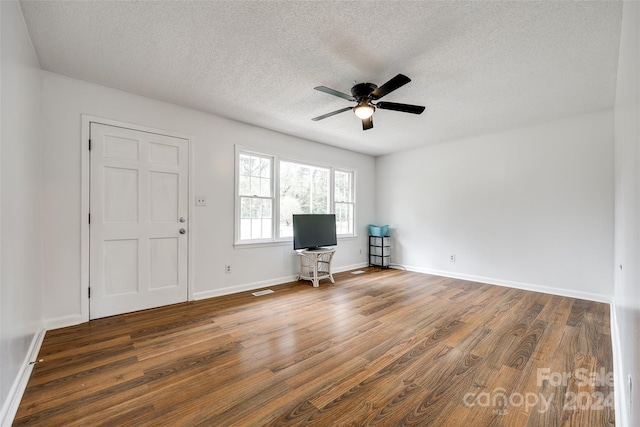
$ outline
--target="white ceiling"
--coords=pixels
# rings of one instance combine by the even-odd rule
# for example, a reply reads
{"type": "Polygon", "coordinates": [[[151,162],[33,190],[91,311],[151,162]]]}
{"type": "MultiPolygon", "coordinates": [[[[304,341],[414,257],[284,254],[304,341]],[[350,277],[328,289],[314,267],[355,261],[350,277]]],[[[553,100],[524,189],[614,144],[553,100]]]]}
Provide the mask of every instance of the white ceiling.
{"type": "Polygon", "coordinates": [[[552,2],[308,1],[213,1],[203,2],[89,1],[79,2],[21,1],[21,6],[40,64],[46,70],[363,153],[380,155],[463,137],[527,125],[613,107],[622,12],[622,2],[552,2]],[[385,97],[384,101],[424,105],[428,108],[421,116],[380,109],[374,115],[374,128],[364,132],[358,119],[350,111],[316,122],[309,119],[354,104],[312,89],[319,84],[347,93],[355,82],[372,82],[380,85],[399,73],[409,76],[413,81],[385,97]]]}

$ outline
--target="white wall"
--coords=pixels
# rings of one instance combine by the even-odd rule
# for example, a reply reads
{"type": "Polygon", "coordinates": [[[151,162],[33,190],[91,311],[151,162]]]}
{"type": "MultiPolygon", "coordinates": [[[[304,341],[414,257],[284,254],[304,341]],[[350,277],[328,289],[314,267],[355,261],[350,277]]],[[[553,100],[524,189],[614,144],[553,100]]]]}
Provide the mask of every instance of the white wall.
{"type": "Polygon", "coordinates": [[[4,425],[16,409],[12,400],[19,393],[20,382],[25,379],[26,360],[36,337],[42,331],[41,258],[41,214],[42,182],[39,126],[40,120],[40,70],[17,2],[2,1],[0,5],[1,25],[1,93],[0,180],[0,254],[0,406],[0,424],[4,425]]]}
{"type": "Polygon", "coordinates": [[[623,21],[618,71],[615,117],[615,262],[614,297],[615,323],[612,327],[614,342],[618,344],[617,361],[619,374],[616,378],[616,402],[621,410],[616,415],[617,420],[622,420],[621,425],[636,426],[640,425],[640,215],[640,101],[640,4],[633,2],[624,2],[623,21]],[[633,397],[629,392],[628,380],[629,376],[634,380],[633,397]],[[631,411],[630,399],[634,403],[631,411]]]}
{"type": "Polygon", "coordinates": [[[192,266],[193,296],[200,298],[291,280],[296,272],[296,260],[291,245],[243,249],[234,248],[234,144],[265,150],[291,158],[357,169],[357,222],[360,228],[358,239],[340,240],[334,262],[336,270],[366,263],[366,227],[374,218],[374,195],[375,161],[373,157],[342,150],[184,108],[50,73],[43,71],[44,195],[44,257],[43,261],[45,314],[49,326],[59,326],[80,321],[81,299],[86,294],[85,285],[80,282],[81,176],[81,115],[86,114],[189,135],[193,138],[193,194],[207,196],[208,207],[195,207],[191,199],[192,219],[190,237],[193,241],[192,266]],[[232,274],[224,274],[224,264],[232,265],[232,274]]]}
{"type": "Polygon", "coordinates": [[[600,300],[608,300],[612,293],[613,213],[613,119],[611,110],[534,126],[444,143],[377,159],[377,180],[380,197],[377,202],[377,222],[390,225],[392,231],[392,261],[413,270],[600,300]],[[454,264],[448,260],[451,254],[457,256],[454,264]]]}

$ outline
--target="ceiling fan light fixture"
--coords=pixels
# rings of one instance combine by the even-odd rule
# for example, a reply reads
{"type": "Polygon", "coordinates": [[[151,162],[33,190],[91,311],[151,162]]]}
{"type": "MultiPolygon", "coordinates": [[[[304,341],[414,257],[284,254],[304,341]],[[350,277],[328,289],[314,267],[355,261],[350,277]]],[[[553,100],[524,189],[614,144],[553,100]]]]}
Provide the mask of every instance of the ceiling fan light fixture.
{"type": "Polygon", "coordinates": [[[354,111],[355,115],[361,119],[366,119],[370,118],[373,114],[375,110],[375,108],[373,105],[369,104],[367,100],[363,100],[359,102],[359,103],[354,109],[354,111]]]}

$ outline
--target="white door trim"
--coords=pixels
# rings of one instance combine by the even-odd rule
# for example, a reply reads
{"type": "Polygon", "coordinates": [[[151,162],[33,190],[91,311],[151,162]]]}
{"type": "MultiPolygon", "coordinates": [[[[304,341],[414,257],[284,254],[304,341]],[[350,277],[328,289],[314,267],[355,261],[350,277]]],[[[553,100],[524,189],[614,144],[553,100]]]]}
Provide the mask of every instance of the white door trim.
{"type": "Polygon", "coordinates": [[[89,216],[90,184],[90,156],[88,143],[90,132],[90,123],[96,123],[119,127],[180,138],[187,140],[189,149],[188,170],[188,217],[187,276],[187,300],[194,301],[192,281],[192,266],[193,240],[190,235],[192,219],[191,201],[195,199],[192,193],[192,179],[193,149],[191,136],[171,131],[164,130],[83,114],[82,116],[81,143],[81,205],[80,222],[81,226],[80,259],[81,264],[80,271],[80,286],[79,293],[81,312],[81,322],[89,322],[89,265],[90,261],[89,254],[89,225],[88,220],[89,216]]]}

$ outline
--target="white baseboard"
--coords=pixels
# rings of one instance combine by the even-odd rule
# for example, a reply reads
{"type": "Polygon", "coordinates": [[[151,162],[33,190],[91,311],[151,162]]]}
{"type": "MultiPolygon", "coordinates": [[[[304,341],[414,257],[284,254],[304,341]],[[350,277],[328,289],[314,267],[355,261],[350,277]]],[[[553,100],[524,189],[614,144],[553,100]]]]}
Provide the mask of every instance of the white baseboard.
{"type": "MultiPolygon", "coordinates": [[[[407,270],[422,273],[477,282],[494,285],[507,287],[555,295],[606,303],[611,304],[611,297],[604,295],[552,287],[498,279],[487,277],[464,274],[446,271],[409,266],[402,266],[407,270]]],[[[391,268],[397,268],[393,264],[391,268]]]]}
{"type": "Polygon", "coordinates": [[[8,427],[12,425],[14,419],[18,409],[20,402],[25,391],[33,368],[31,362],[36,360],[42,344],[45,335],[46,329],[42,326],[34,335],[30,347],[17,375],[10,389],[0,413],[0,425],[4,427],[8,427]]]}
{"type": "Polygon", "coordinates": [[[370,265],[366,262],[361,262],[363,263],[358,263],[350,265],[344,266],[334,269],[333,269],[332,273],[336,273],[348,271],[352,270],[361,269],[369,266],[370,265]]]}
{"type": "Polygon", "coordinates": [[[614,393],[616,426],[621,427],[629,427],[627,416],[629,409],[627,404],[629,397],[627,394],[626,380],[624,374],[622,363],[622,350],[617,318],[616,307],[615,302],[610,305],[610,319],[614,373],[614,393]]]}
{"type": "Polygon", "coordinates": [[[297,276],[287,276],[278,278],[255,282],[248,283],[222,288],[198,292],[193,293],[194,300],[200,300],[218,296],[226,295],[248,291],[290,282],[296,280],[297,276]]]}
{"type": "MultiPolygon", "coordinates": [[[[228,287],[197,292],[194,292],[193,297],[194,300],[200,300],[220,296],[232,294],[241,292],[250,291],[291,282],[297,280],[297,275],[293,275],[261,281],[242,284],[228,287]]],[[[369,264],[366,263],[358,263],[333,269],[332,273],[337,273],[365,267],[369,264]]]]}

